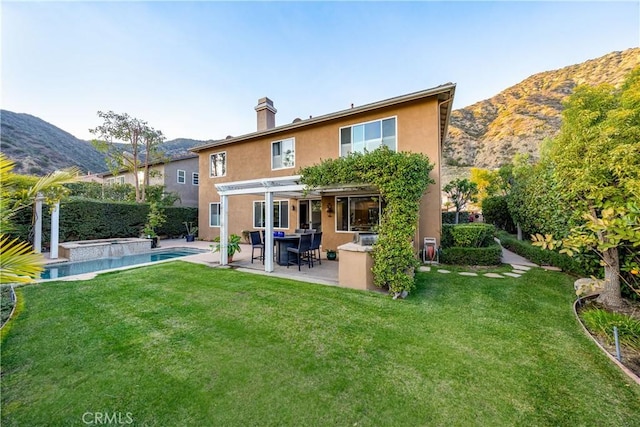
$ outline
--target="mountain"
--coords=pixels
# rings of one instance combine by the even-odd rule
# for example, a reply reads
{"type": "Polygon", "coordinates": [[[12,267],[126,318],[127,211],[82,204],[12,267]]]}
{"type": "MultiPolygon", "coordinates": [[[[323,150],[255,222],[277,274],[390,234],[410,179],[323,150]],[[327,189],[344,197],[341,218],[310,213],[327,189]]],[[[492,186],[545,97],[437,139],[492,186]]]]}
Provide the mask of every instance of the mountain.
{"type": "Polygon", "coordinates": [[[41,176],[59,169],[73,166],[77,166],[85,172],[90,171],[94,173],[106,171],[106,167],[103,154],[98,151],[87,141],[81,140],[51,124],[37,117],[27,114],[16,113],[5,110],[0,110],[0,133],[1,137],[0,148],[2,152],[16,163],[14,170],[17,173],[29,174],[41,176]]]}
{"type": "Polygon", "coordinates": [[[490,98],[452,112],[448,135],[443,151],[445,164],[451,166],[472,166],[484,168],[495,168],[510,162],[516,153],[530,153],[534,158],[538,158],[540,144],[544,139],[556,136],[560,128],[563,107],[562,103],[573,91],[576,86],[582,84],[597,85],[603,83],[619,86],[631,70],[640,64],[640,47],[618,52],[613,52],[596,59],[554,70],[536,74],[490,98]]]}
{"type": "MultiPolygon", "coordinates": [[[[90,142],[79,139],[57,127],[37,117],[27,114],[16,113],[6,110],[0,110],[1,139],[0,150],[17,164],[13,170],[17,173],[41,176],[59,169],[76,166],[85,172],[99,173],[107,171],[104,155],[93,147],[90,142]]],[[[188,149],[206,142],[192,139],[181,138],[163,142],[160,146],[160,150],[170,159],[193,155],[188,149]]],[[[123,151],[128,148],[123,143],[123,151]]]]}
{"type": "MultiPolygon", "coordinates": [[[[594,85],[605,83],[619,86],[631,70],[640,64],[640,47],[620,52],[613,52],[602,57],[556,70],[536,74],[488,99],[463,108],[452,111],[448,135],[443,151],[445,167],[444,178],[468,175],[470,166],[486,168],[494,168],[510,162],[516,153],[529,153],[536,159],[539,155],[539,148],[542,141],[557,134],[561,124],[562,103],[580,83],[594,85]],[[458,168],[452,166],[467,166],[458,168]]],[[[0,150],[16,162],[16,172],[40,175],[62,168],[74,165],[93,173],[106,171],[104,155],[96,150],[89,142],[78,139],[66,132],[34,116],[0,110],[1,130],[1,141],[0,150]]],[[[191,139],[181,138],[164,142],[160,148],[168,158],[176,158],[192,154],[187,150],[205,142],[191,139]]]]}

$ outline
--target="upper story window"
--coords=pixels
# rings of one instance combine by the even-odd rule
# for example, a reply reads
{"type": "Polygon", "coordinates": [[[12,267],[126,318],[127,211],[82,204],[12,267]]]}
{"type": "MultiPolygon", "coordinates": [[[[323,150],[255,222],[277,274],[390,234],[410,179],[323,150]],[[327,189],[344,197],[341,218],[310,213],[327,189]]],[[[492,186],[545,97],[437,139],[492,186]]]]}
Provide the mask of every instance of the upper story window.
{"type": "Polygon", "coordinates": [[[342,158],[353,152],[357,152],[364,153],[366,151],[370,152],[378,148],[383,144],[393,151],[397,151],[397,144],[396,137],[397,133],[396,124],[396,117],[383,119],[340,128],[340,154],[342,158]]]}
{"type": "Polygon", "coordinates": [[[177,170],[177,183],[180,184],[185,184],[186,182],[186,171],[184,170],[177,170]]]}
{"type": "Polygon", "coordinates": [[[279,141],[272,142],[272,169],[292,168],[295,167],[295,138],[290,138],[279,141]]]}
{"type": "Polygon", "coordinates": [[[221,177],[226,175],[226,152],[215,153],[210,155],[210,177],[221,177]]]}
{"type": "Polygon", "coordinates": [[[192,185],[196,185],[195,186],[199,185],[199,174],[195,172],[193,172],[192,175],[192,185]]]}

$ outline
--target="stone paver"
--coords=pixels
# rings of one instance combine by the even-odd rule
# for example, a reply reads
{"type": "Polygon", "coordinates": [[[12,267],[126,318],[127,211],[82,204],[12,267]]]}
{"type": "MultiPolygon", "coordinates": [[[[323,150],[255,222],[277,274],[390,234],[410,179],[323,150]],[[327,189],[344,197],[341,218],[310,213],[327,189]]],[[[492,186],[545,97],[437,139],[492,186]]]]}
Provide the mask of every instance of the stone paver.
{"type": "Polygon", "coordinates": [[[440,269],[436,270],[440,273],[450,273],[450,271],[448,270],[440,269]]]}
{"type": "Polygon", "coordinates": [[[527,272],[523,270],[518,270],[514,269],[513,272],[514,273],[519,274],[523,274],[527,272]]]}
{"type": "Polygon", "coordinates": [[[431,267],[427,266],[420,266],[419,269],[420,272],[427,272],[431,271],[431,267]]]}
{"type": "Polygon", "coordinates": [[[531,267],[515,264],[511,264],[512,268],[515,270],[522,270],[527,271],[531,269],[531,267]]]}
{"type": "Polygon", "coordinates": [[[478,274],[473,272],[461,272],[458,274],[464,276],[477,277],[478,275],[478,274]]]}
{"type": "Polygon", "coordinates": [[[512,277],[517,278],[521,276],[521,274],[519,274],[511,272],[506,272],[502,274],[504,274],[504,275],[512,277]]]}
{"type": "Polygon", "coordinates": [[[503,278],[505,277],[497,273],[487,273],[483,275],[486,277],[495,278],[503,278]]]}

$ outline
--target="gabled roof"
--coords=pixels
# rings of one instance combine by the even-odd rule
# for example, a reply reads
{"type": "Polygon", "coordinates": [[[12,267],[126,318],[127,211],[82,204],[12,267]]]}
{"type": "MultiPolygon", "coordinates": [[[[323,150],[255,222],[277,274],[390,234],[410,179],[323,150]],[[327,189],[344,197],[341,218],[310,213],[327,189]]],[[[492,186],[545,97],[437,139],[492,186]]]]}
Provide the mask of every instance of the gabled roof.
{"type": "Polygon", "coordinates": [[[436,87],[376,102],[308,119],[302,120],[261,131],[251,133],[236,137],[228,137],[227,139],[210,142],[191,148],[191,151],[197,152],[211,148],[248,140],[282,132],[289,131],[324,122],[367,112],[382,108],[436,96],[440,104],[440,126],[441,144],[443,143],[446,136],[456,86],[455,83],[447,83],[436,87]]]}

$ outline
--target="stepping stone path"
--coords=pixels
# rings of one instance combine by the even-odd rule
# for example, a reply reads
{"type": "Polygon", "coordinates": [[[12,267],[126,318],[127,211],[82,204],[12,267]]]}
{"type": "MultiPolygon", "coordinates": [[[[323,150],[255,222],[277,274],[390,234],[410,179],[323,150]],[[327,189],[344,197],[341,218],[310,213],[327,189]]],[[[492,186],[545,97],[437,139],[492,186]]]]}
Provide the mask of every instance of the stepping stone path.
{"type": "Polygon", "coordinates": [[[487,273],[483,275],[486,277],[493,278],[503,278],[505,277],[497,273],[487,273]]]}
{"type": "MultiPolygon", "coordinates": [[[[487,273],[481,274],[485,277],[494,278],[505,278],[505,276],[515,278],[519,278],[524,274],[531,269],[531,267],[517,264],[510,264],[513,269],[513,272],[495,273],[487,273]]],[[[458,274],[462,276],[473,277],[478,277],[480,274],[473,272],[459,272],[458,274]]],[[[427,272],[431,271],[431,266],[420,266],[419,271],[423,272],[427,272]]],[[[452,272],[445,269],[438,269],[434,271],[437,271],[438,273],[447,274],[452,272]]]]}

